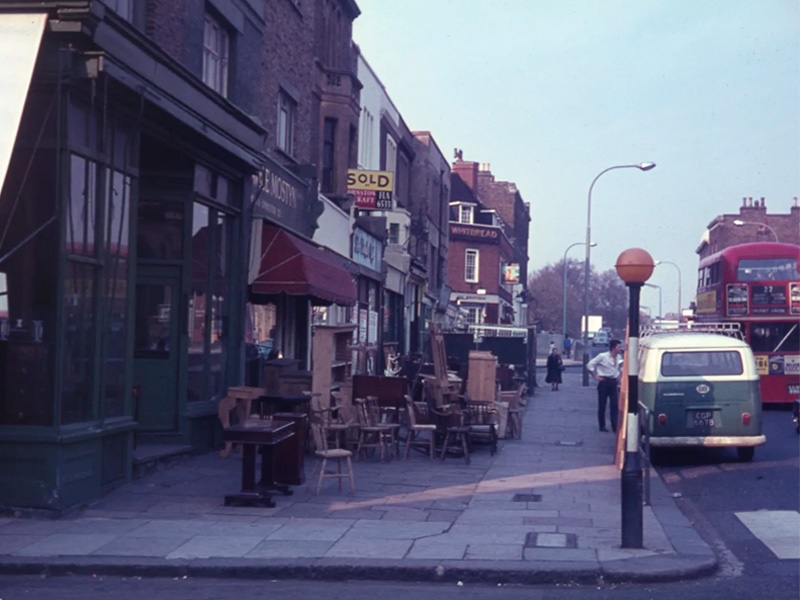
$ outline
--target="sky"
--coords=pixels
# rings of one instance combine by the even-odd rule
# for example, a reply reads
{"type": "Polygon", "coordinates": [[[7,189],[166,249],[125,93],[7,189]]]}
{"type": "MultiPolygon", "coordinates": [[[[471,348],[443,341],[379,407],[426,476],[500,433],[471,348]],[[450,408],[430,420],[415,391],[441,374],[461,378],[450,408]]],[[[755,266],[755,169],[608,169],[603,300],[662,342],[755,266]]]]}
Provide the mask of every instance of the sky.
{"type": "MultiPolygon", "coordinates": [[[[707,225],[719,214],[737,213],[744,197],[765,198],[769,213],[786,214],[800,190],[800,1],[786,0],[357,0],[361,13],[354,23],[353,37],[411,130],[429,130],[447,159],[452,162],[454,147],[462,150],[464,160],[490,164],[496,180],[514,182],[531,209],[529,272],[562,260],[571,243],[586,241],[589,187],[596,176],[609,167],[654,162],[654,170],[614,169],[600,176],[591,192],[591,263],[598,272],[612,269],[621,251],[633,247],[645,248],[655,259],[676,263],[657,266],[648,283],[660,286],[663,314],[678,309],[678,273],[680,269],[683,307],[694,299],[698,258],[695,252],[707,225]]],[[[659,288],[645,287],[640,302],[658,314],[659,288]]],[[[584,245],[569,249],[568,258],[584,260],[584,245]]]]}

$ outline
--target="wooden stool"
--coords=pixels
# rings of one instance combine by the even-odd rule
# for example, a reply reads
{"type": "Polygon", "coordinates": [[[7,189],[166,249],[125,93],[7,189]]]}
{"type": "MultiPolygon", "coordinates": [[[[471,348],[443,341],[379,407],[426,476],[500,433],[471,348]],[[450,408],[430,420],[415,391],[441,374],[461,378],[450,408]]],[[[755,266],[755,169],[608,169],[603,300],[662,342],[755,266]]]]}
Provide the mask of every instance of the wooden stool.
{"type": "Polygon", "coordinates": [[[470,464],[469,445],[469,436],[470,430],[469,426],[456,426],[452,427],[447,427],[441,454],[441,460],[443,461],[448,451],[451,450],[463,453],[466,464],[470,464]]]}

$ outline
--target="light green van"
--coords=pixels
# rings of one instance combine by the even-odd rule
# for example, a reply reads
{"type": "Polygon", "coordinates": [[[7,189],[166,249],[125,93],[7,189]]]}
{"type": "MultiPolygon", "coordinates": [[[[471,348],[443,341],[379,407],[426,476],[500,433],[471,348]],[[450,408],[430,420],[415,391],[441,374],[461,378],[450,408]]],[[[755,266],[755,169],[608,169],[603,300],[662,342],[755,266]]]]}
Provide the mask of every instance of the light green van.
{"type": "Polygon", "coordinates": [[[649,424],[651,446],[655,448],[684,446],[735,447],[740,460],[747,461],[753,459],[755,447],[766,442],[761,430],[762,410],[758,384],[759,378],[754,357],[749,346],[740,339],[719,333],[691,330],[643,332],[639,345],[639,400],[650,412],[649,424]]]}

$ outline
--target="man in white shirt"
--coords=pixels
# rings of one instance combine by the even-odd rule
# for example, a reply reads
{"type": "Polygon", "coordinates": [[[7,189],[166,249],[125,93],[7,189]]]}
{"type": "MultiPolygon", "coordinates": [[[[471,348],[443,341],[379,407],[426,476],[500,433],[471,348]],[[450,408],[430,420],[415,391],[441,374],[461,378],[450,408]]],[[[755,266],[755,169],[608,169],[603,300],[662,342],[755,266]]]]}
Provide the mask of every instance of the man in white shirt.
{"type": "Polygon", "coordinates": [[[597,389],[598,395],[598,422],[600,431],[607,431],[605,424],[605,414],[607,402],[609,407],[611,427],[613,432],[617,431],[618,409],[618,388],[622,370],[623,360],[620,354],[620,340],[612,339],[609,343],[609,351],[599,354],[588,362],[587,369],[598,383],[597,389]]]}

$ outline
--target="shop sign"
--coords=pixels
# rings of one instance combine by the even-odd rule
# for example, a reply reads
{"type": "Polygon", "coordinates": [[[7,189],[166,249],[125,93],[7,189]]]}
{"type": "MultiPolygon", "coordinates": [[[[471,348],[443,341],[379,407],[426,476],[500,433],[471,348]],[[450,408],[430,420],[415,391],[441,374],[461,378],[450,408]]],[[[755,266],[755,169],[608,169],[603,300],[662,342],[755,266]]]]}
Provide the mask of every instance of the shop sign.
{"type": "Polygon", "coordinates": [[[392,210],[394,184],[393,179],[394,173],[389,171],[378,171],[350,169],[347,175],[347,193],[353,197],[356,208],[363,210],[392,210]]]}
{"type": "Polygon", "coordinates": [[[474,241],[494,242],[499,240],[500,234],[498,228],[491,226],[461,225],[450,225],[450,234],[451,238],[456,238],[474,241]]]}
{"type": "Polygon", "coordinates": [[[503,266],[503,284],[520,284],[520,265],[515,263],[503,266]]]}
{"type": "Polygon", "coordinates": [[[351,253],[353,261],[359,264],[381,273],[382,251],[383,250],[381,241],[360,228],[356,227],[353,232],[352,239],[352,248],[351,253]]]}
{"type": "Polygon", "coordinates": [[[257,174],[252,177],[253,188],[252,197],[254,218],[266,219],[311,238],[316,224],[309,216],[311,212],[307,195],[308,187],[305,183],[275,163],[267,162],[266,166],[257,174]]]}

